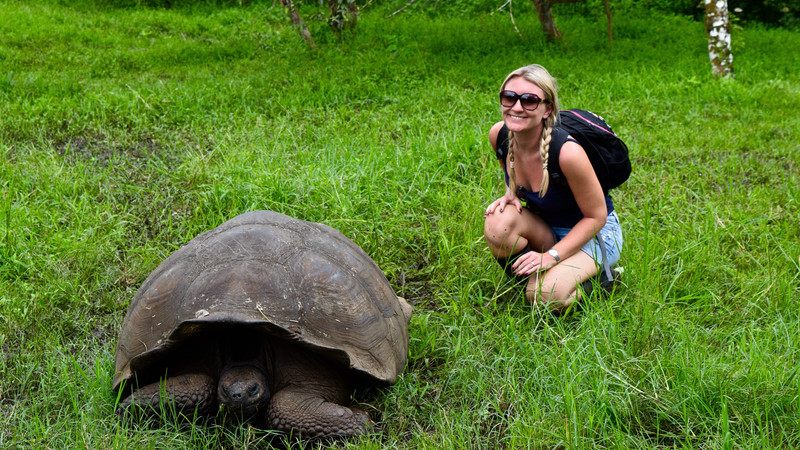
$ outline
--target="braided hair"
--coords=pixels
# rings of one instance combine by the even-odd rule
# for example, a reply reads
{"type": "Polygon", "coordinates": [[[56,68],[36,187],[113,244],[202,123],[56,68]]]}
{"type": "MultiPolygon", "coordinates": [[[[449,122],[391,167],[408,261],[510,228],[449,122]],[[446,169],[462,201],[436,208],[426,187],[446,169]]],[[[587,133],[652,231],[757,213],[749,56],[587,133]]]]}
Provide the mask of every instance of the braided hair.
{"type": "MultiPolygon", "coordinates": [[[[553,111],[543,121],[544,126],[541,138],[539,151],[541,156],[543,168],[542,181],[539,192],[540,199],[546,194],[549,186],[549,173],[548,169],[549,157],[549,147],[552,137],[552,129],[556,123],[559,111],[557,93],[557,82],[542,65],[532,64],[518,69],[510,73],[502,83],[500,91],[505,90],[505,86],[512,78],[521,77],[543,89],[545,100],[549,100],[553,111]]],[[[509,176],[509,187],[516,196],[517,186],[514,167],[514,150],[516,143],[513,131],[509,130],[508,134],[509,148],[506,165],[509,176]]]]}

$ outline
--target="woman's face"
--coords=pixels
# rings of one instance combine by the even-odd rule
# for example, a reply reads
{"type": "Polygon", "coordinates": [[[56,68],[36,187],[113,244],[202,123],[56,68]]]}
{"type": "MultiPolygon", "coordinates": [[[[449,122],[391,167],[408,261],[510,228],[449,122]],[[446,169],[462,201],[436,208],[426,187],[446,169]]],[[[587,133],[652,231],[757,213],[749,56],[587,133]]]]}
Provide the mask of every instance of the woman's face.
{"type": "MultiPolygon", "coordinates": [[[[542,102],[535,106],[534,99],[529,96],[522,98],[517,98],[515,102],[512,96],[508,95],[505,101],[501,100],[502,117],[506,125],[511,131],[518,132],[537,129],[535,128],[541,125],[543,120],[549,116],[552,111],[552,105],[547,103],[542,102]]],[[[514,77],[507,82],[503,91],[510,91],[518,96],[525,94],[532,94],[542,100],[547,100],[542,89],[521,77],[514,77]]]]}

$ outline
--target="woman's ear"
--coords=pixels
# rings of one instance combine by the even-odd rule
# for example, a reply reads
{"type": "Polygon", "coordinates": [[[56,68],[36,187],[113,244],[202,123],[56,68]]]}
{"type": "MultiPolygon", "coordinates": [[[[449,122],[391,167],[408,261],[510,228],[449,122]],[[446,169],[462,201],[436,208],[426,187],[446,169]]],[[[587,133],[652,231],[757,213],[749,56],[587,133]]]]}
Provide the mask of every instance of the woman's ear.
{"type": "Polygon", "coordinates": [[[553,108],[551,105],[547,104],[547,109],[544,115],[543,114],[543,119],[546,119],[552,114],[553,108]]]}

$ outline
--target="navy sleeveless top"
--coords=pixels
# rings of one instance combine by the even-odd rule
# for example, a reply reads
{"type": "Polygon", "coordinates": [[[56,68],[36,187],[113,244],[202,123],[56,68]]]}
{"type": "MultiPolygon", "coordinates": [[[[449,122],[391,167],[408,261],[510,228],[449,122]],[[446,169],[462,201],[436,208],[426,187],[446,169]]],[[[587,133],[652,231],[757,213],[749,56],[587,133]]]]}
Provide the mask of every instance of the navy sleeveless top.
{"type": "MultiPolygon", "coordinates": [[[[522,201],[524,207],[534,213],[540,216],[552,227],[572,228],[582,219],[583,215],[569,186],[551,182],[544,197],[540,198],[537,191],[530,191],[518,185],[516,194],[522,201]]],[[[508,130],[504,125],[498,134],[496,156],[501,162],[505,162],[509,147],[508,130]]],[[[551,143],[558,142],[562,143],[568,140],[577,141],[561,134],[567,134],[566,130],[556,127],[552,130],[553,136],[551,143]]],[[[605,199],[608,214],[614,211],[613,201],[607,193],[605,199]]],[[[506,186],[509,182],[509,176],[505,166],[501,165],[503,167],[506,186]]]]}

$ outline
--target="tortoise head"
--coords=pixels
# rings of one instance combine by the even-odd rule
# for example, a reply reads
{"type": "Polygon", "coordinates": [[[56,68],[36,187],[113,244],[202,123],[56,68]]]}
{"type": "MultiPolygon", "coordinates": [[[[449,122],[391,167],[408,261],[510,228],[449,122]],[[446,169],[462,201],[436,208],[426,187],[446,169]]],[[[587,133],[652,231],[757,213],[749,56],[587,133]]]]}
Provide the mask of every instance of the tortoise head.
{"type": "Polygon", "coordinates": [[[225,366],[220,375],[217,392],[219,404],[243,419],[249,418],[255,414],[261,406],[266,404],[270,398],[269,384],[264,370],[258,365],[249,364],[245,365],[233,364],[225,366]]]}
{"type": "Polygon", "coordinates": [[[219,344],[221,365],[217,391],[218,400],[220,405],[242,419],[247,419],[254,415],[259,408],[267,403],[271,396],[270,387],[269,340],[262,334],[250,332],[242,332],[229,335],[227,339],[222,338],[219,344]]]}

